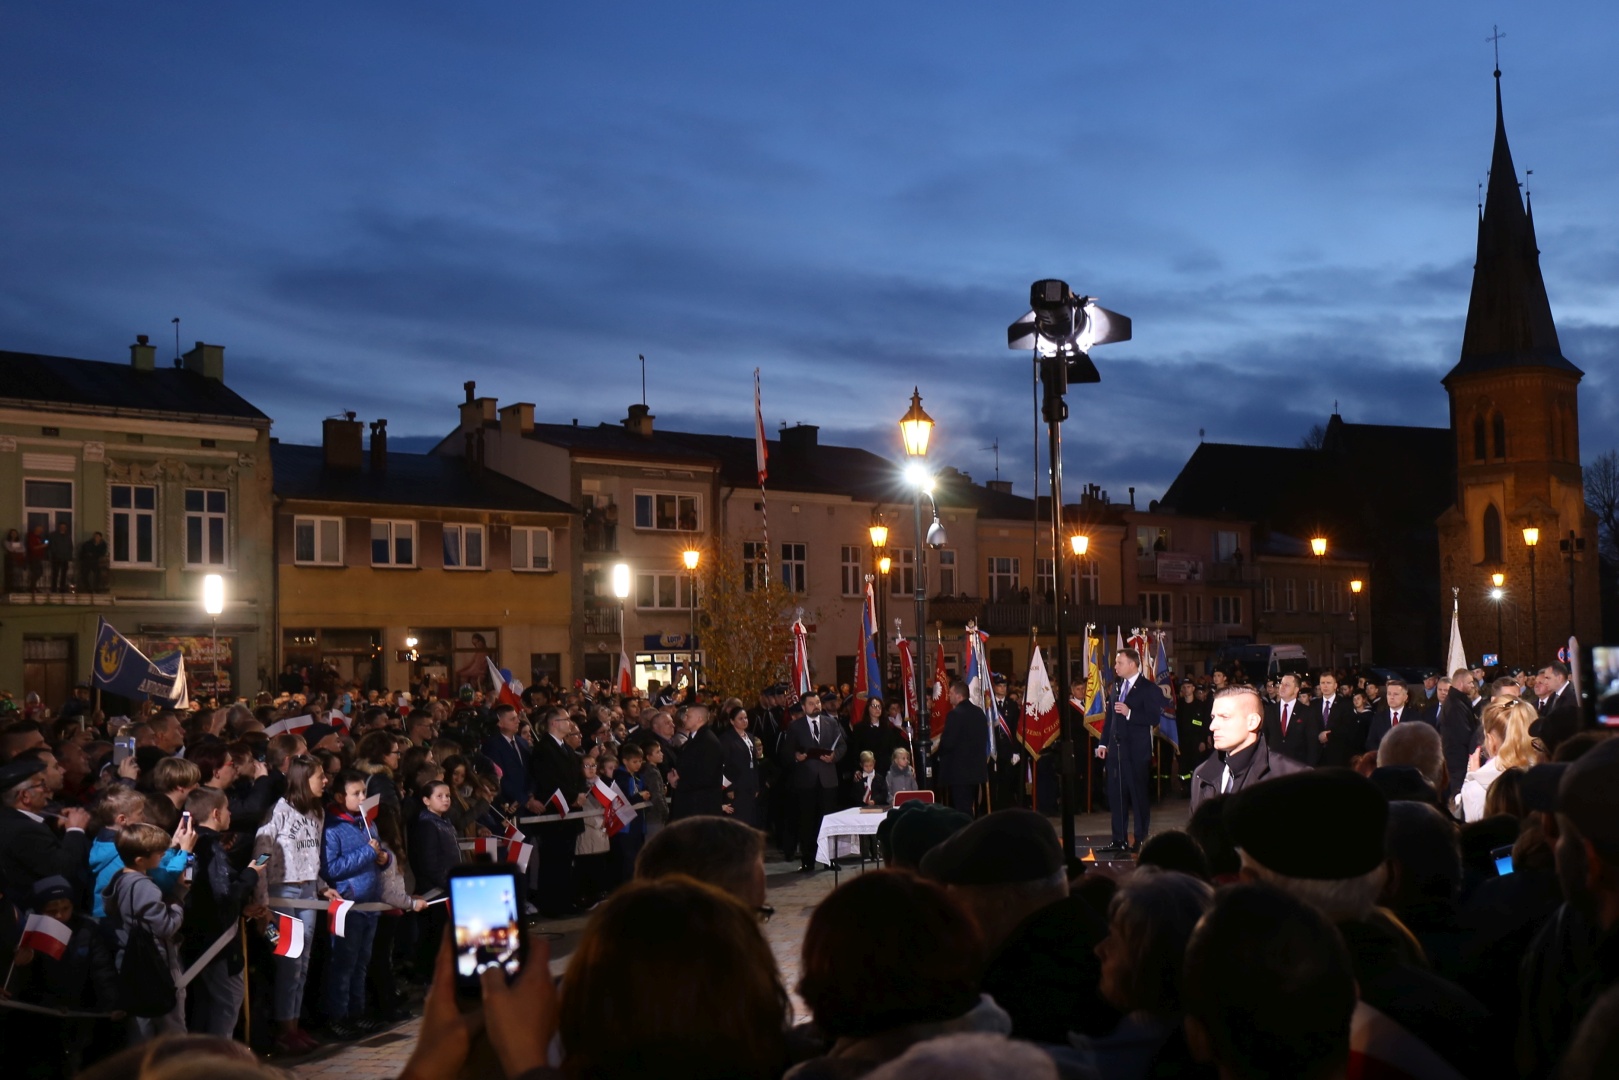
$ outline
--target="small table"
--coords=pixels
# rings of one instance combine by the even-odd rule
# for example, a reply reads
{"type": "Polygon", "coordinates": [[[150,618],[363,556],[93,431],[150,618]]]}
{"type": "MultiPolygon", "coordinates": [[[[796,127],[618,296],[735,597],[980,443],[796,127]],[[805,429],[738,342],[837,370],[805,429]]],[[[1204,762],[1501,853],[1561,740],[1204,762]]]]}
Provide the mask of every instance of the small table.
{"type": "Polygon", "coordinates": [[[839,850],[836,842],[845,837],[874,835],[887,815],[886,806],[879,812],[865,812],[858,806],[823,816],[817,843],[816,862],[830,864],[836,874],[838,870],[836,859],[839,850]]]}

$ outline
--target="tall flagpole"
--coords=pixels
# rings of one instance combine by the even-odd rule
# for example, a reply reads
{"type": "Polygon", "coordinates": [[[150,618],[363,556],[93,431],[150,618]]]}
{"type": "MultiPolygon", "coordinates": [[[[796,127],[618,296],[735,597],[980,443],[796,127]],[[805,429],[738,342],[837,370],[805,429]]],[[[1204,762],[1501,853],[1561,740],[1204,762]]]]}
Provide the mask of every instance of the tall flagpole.
{"type": "Polygon", "coordinates": [[[768,532],[768,522],[766,488],[768,452],[766,436],[762,417],[760,369],[756,367],[754,373],[754,389],[756,424],[756,464],[757,478],[760,494],[760,509],[763,534],[763,548],[762,565],[765,589],[769,589],[770,577],[770,544],[768,532]]]}

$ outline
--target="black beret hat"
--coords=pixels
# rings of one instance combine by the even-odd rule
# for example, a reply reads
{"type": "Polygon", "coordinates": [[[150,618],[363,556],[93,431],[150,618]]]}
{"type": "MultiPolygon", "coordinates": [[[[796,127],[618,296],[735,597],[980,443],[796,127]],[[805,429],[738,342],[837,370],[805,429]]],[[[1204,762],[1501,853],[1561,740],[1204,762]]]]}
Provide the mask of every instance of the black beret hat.
{"type": "Polygon", "coordinates": [[[0,768],[0,792],[7,791],[22,784],[36,774],[44,771],[46,767],[43,761],[36,758],[27,758],[22,760],[12,762],[0,768]]]}
{"type": "Polygon", "coordinates": [[[1225,818],[1234,845],[1264,867],[1286,877],[1319,880],[1342,880],[1368,874],[1384,861],[1388,799],[1370,780],[1347,769],[1327,768],[1286,775],[1262,782],[1235,795],[1225,818]]]}
{"type": "Polygon", "coordinates": [[[1040,814],[1024,809],[1010,809],[995,812],[977,820],[934,848],[922,859],[920,868],[922,875],[944,884],[963,885],[995,885],[1019,883],[1048,877],[1065,868],[1063,853],[1052,824],[1040,814]]]}
{"type": "Polygon", "coordinates": [[[973,819],[959,810],[911,799],[889,812],[878,830],[879,842],[884,843],[894,866],[915,871],[927,853],[969,825],[973,819]]]}

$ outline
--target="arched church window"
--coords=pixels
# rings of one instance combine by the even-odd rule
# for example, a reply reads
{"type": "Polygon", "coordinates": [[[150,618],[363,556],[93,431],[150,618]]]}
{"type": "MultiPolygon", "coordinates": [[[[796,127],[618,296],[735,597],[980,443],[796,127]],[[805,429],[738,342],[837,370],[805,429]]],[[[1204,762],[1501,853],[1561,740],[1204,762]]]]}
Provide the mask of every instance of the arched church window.
{"type": "Polygon", "coordinates": [[[1500,514],[1494,505],[1490,504],[1486,508],[1483,517],[1483,534],[1484,564],[1500,564],[1503,560],[1502,530],[1500,514]]]}
{"type": "Polygon", "coordinates": [[[1505,458],[1507,454],[1506,425],[1502,414],[1498,411],[1493,418],[1493,429],[1494,457],[1499,458],[1505,458]]]}
{"type": "Polygon", "coordinates": [[[1475,417],[1473,428],[1473,455],[1475,460],[1484,461],[1487,456],[1487,448],[1486,427],[1484,417],[1480,415],[1475,417]]]}

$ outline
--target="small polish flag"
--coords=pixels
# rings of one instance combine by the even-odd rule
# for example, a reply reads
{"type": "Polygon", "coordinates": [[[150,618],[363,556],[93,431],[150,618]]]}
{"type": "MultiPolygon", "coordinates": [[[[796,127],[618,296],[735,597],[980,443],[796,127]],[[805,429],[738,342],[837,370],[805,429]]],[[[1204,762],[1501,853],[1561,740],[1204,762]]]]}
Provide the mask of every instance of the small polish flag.
{"type": "Polygon", "coordinates": [[[533,851],[533,845],[520,842],[509,842],[507,848],[506,861],[517,865],[520,871],[525,872],[533,851]]]}
{"type": "Polygon", "coordinates": [[[349,912],[354,906],[355,901],[338,899],[331,901],[328,909],[332,933],[338,937],[346,937],[346,919],[349,912]]]}
{"type": "Polygon", "coordinates": [[[282,734],[295,734],[313,726],[314,718],[310,715],[305,715],[283,719],[272,724],[265,728],[266,737],[273,737],[282,734]]]}
{"type": "Polygon", "coordinates": [[[278,912],[276,924],[270,931],[270,940],[273,946],[275,955],[295,959],[302,955],[304,948],[304,925],[302,920],[293,916],[278,912]]]}
{"type": "Polygon", "coordinates": [[[592,794],[604,810],[604,828],[610,838],[622,831],[638,816],[616,784],[610,785],[598,778],[593,785],[592,794]]]}
{"type": "Polygon", "coordinates": [[[547,801],[548,807],[554,807],[558,813],[565,816],[569,812],[570,808],[566,799],[559,788],[553,792],[547,801]]]}
{"type": "Polygon", "coordinates": [[[44,914],[35,913],[28,916],[19,945],[49,956],[54,960],[61,960],[69,943],[72,931],[67,925],[44,914]]]}
{"type": "Polygon", "coordinates": [[[493,858],[498,855],[501,839],[494,837],[483,837],[476,839],[474,850],[476,854],[493,858]]]}
{"type": "Polygon", "coordinates": [[[360,808],[367,823],[375,823],[380,808],[380,793],[363,798],[360,808]]]}
{"type": "Polygon", "coordinates": [[[523,839],[523,833],[514,823],[507,821],[503,836],[507,840],[520,843],[523,839]]]}

